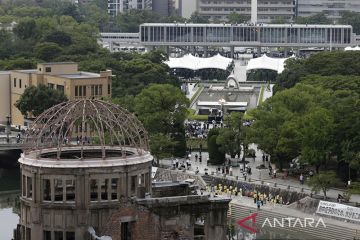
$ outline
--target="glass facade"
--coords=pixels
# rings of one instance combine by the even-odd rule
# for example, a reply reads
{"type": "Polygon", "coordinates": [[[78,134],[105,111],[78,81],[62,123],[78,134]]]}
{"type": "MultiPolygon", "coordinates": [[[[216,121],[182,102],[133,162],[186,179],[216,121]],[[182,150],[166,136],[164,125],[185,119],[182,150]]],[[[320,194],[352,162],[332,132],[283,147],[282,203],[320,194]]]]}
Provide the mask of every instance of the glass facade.
{"type": "Polygon", "coordinates": [[[168,43],[172,44],[181,43],[205,43],[210,46],[213,43],[233,44],[240,43],[252,43],[274,45],[288,44],[293,45],[300,44],[304,45],[309,44],[342,44],[347,45],[351,43],[352,30],[352,26],[328,25],[260,25],[256,26],[248,25],[237,25],[213,24],[209,25],[201,24],[149,24],[145,24],[140,26],[141,42],[146,44],[153,43],[168,43]]]}

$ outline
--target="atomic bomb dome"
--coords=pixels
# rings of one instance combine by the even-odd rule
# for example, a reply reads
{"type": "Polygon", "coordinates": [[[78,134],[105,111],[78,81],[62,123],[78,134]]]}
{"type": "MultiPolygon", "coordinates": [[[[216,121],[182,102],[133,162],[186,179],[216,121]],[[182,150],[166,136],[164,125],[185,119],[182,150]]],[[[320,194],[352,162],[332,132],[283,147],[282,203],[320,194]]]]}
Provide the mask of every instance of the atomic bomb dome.
{"type": "Polygon", "coordinates": [[[82,99],[59,104],[47,110],[38,117],[30,127],[27,133],[24,152],[19,160],[22,178],[22,185],[20,230],[25,239],[88,239],[87,230],[89,226],[99,229],[105,224],[104,219],[108,218],[112,212],[119,208],[123,200],[136,196],[140,192],[143,197],[145,193],[151,194],[151,173],[152,157],[148,151],[148,140],[146,131],[137,118],[126,110],[118,106],[105,101],[82,99]]]}
{"type": "Polygon", "coordinates": [[[43,112],[34,122],[28,132],[25,144],[25,154],[35,151],[36,158],[54,158],[58,160],[65,159],[85,159],[89,157],[100,158],[104,159],[116,156],[126,157],[133,154],[127,150],[131,149],[139,155],[143,155],[147,151],[148,147],[147,133],[138,119],[132,114],[126,110],[114,104],[99,100],[85,100],[70,101],[59,104],[43,112]],[[73,151],[75,148],[77,153],[73,151]]]}

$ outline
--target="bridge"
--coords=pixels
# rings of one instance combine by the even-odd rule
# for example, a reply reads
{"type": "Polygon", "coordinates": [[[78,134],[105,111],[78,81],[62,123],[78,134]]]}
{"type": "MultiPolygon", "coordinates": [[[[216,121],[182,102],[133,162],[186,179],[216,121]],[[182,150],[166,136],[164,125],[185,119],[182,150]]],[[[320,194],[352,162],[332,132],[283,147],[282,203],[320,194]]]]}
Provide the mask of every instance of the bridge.
{"type": "Polygon", "coordinates": [[[22,149],[23,148],[23,144],[21,140],[20,143],[17,138],[14,136],[10,136],[9,138],[9,142],[7,141],[7,137],[3,136],[0,136],[0,151],[18,150],[22,149]]]}
{"type": "Polygon", "coordinates": [[[138,35],[126,33],[102,33],[100,37],[104,41],[115,43],[127,42],[131,42],[151,49],[155,47],[204,47],[205,51],[209,47],[230,47],[232,53],[235,47],[272,47],[301,48],[318,47],[331,49],[334,48],[343,48],[356,45],[357,36],[353,32],[352,26],[348,25],[319,25],[297,24],[204,24],[182,23],[145,23],[140,26],[140,31],[138,35]]]}

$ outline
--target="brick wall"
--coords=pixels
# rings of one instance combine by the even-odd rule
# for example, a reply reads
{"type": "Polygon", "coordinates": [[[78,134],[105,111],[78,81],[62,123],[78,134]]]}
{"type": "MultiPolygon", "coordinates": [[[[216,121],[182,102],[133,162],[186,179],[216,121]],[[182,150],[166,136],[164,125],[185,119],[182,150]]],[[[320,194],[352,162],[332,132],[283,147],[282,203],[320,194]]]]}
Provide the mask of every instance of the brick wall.
{"type": "Polygon", "coordinates": [[[117,211],[111,215],[106,225],[102,231],[101,230],[101,235],[111,236],[113,240],[121,240],[121,221],[131,216],[135,221],[131,221],[131,229],[132,239],[151,240],[160,240],[160,228],[159,230],[160,222],[159,217],[152,213],[146,208],[141,206],[137,206],[134,204],[126,203],[117,211]]]}

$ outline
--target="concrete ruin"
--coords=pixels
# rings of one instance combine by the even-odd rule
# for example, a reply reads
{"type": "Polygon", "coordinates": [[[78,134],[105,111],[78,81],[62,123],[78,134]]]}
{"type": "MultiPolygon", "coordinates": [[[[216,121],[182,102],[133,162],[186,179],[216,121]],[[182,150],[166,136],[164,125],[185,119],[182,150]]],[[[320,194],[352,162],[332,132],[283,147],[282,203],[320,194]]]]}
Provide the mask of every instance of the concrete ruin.
{"type": "Polygon", "coordinates": [[[15,234],[15,240],[75,240],[94,239],[88,231],[89,227],[94,229],[98,236],[108,236],[114,240],[202,239],[221,240],[226,238],[228,204],[230,199],[202,195],[187,183],[152,183],[151,170],[153,158],[148,150],[148,143],[146,131],[134,115],[116,105],[103,101],[82,99],[59,104],[41,114],[34,122],[27,134],[26,148],[19,160],[21,171],[22,186],[20,223],[15,234]]]}

